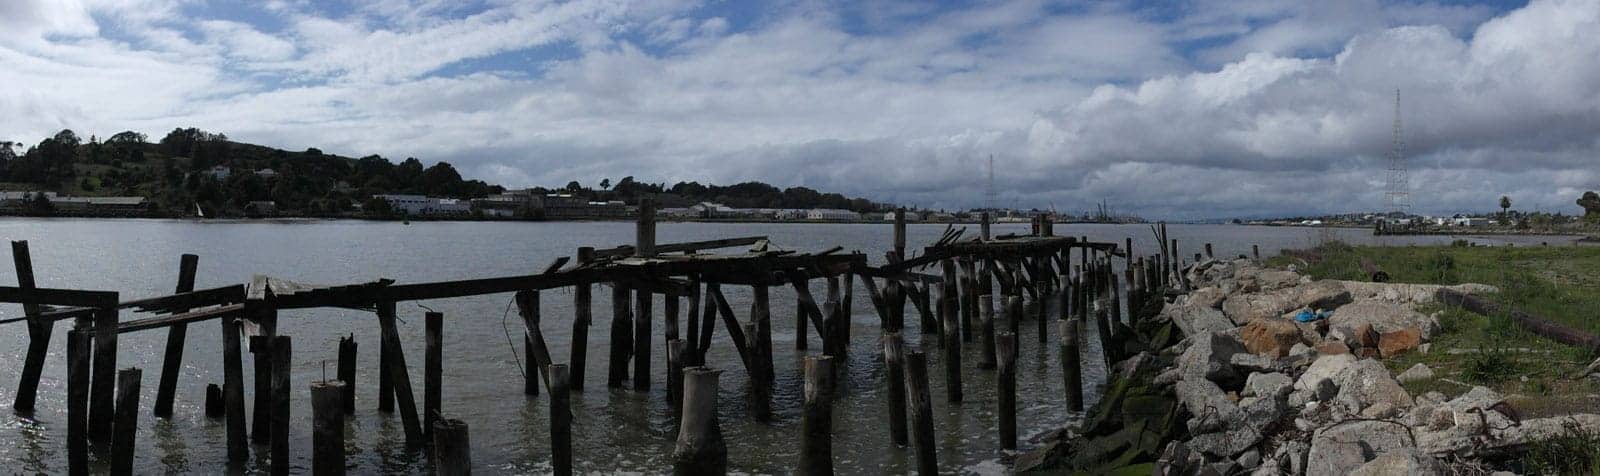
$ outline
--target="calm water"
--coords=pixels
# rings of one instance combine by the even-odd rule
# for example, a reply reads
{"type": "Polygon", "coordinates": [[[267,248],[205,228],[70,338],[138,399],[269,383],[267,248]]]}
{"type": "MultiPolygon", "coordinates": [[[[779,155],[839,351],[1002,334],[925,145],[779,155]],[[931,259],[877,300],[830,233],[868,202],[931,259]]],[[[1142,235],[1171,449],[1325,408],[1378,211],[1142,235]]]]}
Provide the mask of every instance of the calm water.
{"type": "MultiPolygon", "coordinates": [[[[348,221],[238,222],[219,221],[0,219],[0,240],[29,240],[39,287],[118,290],[124,300],[172,293],[180,253],[199,254],[198,289],[247,282],[255,274],[322,284],[362,282],[381,277],[409,283],[532,273],[581,246],[601,247],[631,243],[634,229],[629,223],[399,223],[348,221]]],[[[526,357],[506,337],[521,332],[516,316],[507,317],[510,294],[400,304],[400,329],[420,405],[423,304],[446,314],[443,413],[469,423],[475,466],[487,474],[549,472],[548,398],[524,398],[517,359],[526,357]]],[[[399,416],[375,411],[377,326],[372,314],[339,310],[299,310],[280,313],[280,333],[294,338],[291,454],[297,472],[309,472],[311,428],[308,383],[324,377],[323,366],[336,360],[338,337],[353,333],[360,344],[356,415],[349,421],[347,450],[352,472],[425,473],[427,459],[405,450],[399,416]]],[[[660,362],[665,343],[655,335],[654,389],[647,393],[605,388],[610,292],[596,287],[585,391],[573,395],[575,460],[579,471],[665,472],[675,437],[660,362]]],[[[157,330],[121,335],[118,364],[144,368],[136,472],[216,472],[226,461],[223,424],[203,417],[204,385],[222,381],[218,322],[191,324],[173,419],[150,417],[166,331],[157,330]]],[[[719,412],[734,471],[787,474],[796,463],[801,352],[794,351],[794,296],[785,288],[773,288],[776,423],[758,424],[745,419],[742,404],[745,381],[735,350],[720,329],[708,360],[723,369],[719,412]]],[[[835,405],[835,458],[840,473],[905,473],[911,453],[888,442],[882,367],[873,357],[879,331],[864,290],[858,287],[846,394],[835,405]]],[[[911,317],[907,343],[928,352],[941,468],[993,474],[1003,470],[993,411],[996,405],[992,372],[976,370],[975,346],[965,350],[965,403],[946,405],[938,350],[931,340],[924,345],[911,317]]],[[[65,331],[68,325],[58,323],[40,387],[36,413],[30,419],[0,409],[0,467],[10,472],[65,472],[65,331]]],[[[819,250],[837,246],[865,252],[876,262],[891,245],[891,228],[885,224],[660,224],[659,243],[763,234],[787,249],[819,250]]],[[[1409,244],[1448,241],[1450,237],[1372,237],[1368,231],[1214,225],[1175,225],[1168,228],[1188,255],[1212,241],[1219,255],[1247,254],[1255,243],[1265,255],[1335,237],[1357,243],[1409,244]]],[[[1018,369],[1019,427],[1024,451],[1030,437],[1068,422],[1051,349],[1038,346],[1032,325],[1023,325],[1018,369]]],[[[557,362],[570,356],[571,292],[545,292],[543,329],[557,362]]],[[[11,405],[26,346],[26,327],[15,323],[0,330],[0,404],[11,405]]],[[[1156,248],[1147,225],[1057,225],[1057,233],[1119,242],[1130,236],[1141,255],[1156,248]]],[[[937,239],[945,225],[911,225],[908,237],[913,249],[937,239]]],[[[748,289],[724,288],[739,318],[748,319],[748,289]]],[[[1087,357],[1085,382],[1092,400],[1105,370],[1087,357]]],[[[994,233],[1026,233],[1027,224],[995,225],[994,233]]],[[[21,315],[20,305],[2,305],[4,318],[21,315]]],[[[0,284],[15,285],[14,271],[0,272],[0,284]]],[[[811,353],[821,352],[818,338],[811,335],[811,353]]],[[[246,390],[254,379],[246,357],[246,390]]],[[[260,459],[245,469],[261,470],[260,459]]]]}

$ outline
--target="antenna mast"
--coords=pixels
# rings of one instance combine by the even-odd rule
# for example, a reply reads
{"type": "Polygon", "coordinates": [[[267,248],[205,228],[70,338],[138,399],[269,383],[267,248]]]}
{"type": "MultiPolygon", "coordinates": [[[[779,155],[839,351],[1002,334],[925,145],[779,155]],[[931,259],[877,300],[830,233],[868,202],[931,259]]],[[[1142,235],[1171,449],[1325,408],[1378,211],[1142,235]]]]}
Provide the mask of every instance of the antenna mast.
{"type": "Polygon", "coordinates": [[[1396,215],[1406,215],[1410,207],[1408,190],[1409,186],[1408,172],[1403,154],[1404,144],[1402,130],[1400,102],[1400,89],[1395,90],[1395,113],[1393,125],[1393,136],[1387,172],[1386,196],[1390,213],[1396,215]]]}

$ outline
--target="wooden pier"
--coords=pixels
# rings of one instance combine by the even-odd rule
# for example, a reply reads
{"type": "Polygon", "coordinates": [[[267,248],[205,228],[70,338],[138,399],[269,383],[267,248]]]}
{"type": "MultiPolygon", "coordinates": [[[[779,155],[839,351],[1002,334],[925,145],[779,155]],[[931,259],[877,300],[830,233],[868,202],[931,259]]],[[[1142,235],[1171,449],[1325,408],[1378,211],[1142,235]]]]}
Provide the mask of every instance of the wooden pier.
{"type": "Polygon", "coordinates": [[[771,287],[790,287],[798,302],[795,321],[797,346],[804,350],[809,332],[820,338],[821,357],[806,361],[804,410],[804,428],[804,452],[796,465],[811,473],[832,472],[830,407],[855,396],[844,390],[856,282],[865,290],[883,342],[874,359],[887,368],[889,450],[910,452],[923,473],[936,471],[926,356],[913,350],[905,320],[909,300],[921,332],[942,347],[947,403],[963,404],[962,358],[977,359],[980,371],[1001,373],[1001,447],[1016,448],[1017,347],[1021,320],[1035,319],[1041,344],[1057,329],[1059,357],[1048,364],[1064,366],[1066,404],[1081,410],[1080,340],[1098,334],[1111,361],[1121,358],[1115,335],[1132,324],[1145,303],[1182,284],[1175,239],[1169,249],[1164,229],[1155,229],[1162,253],[1136,259],[1125,244],[1054,235],[1052,222],[1036,219],[1032,234],[988,236],[987,215],[979,237],[953,227],[918,251],[907,246],[903,214],[896,213],[894,246],[881,266],[871,266],[866,254],[834,248],[810,253],[775,249],[763,236],[656,244],[653,204],[643,204],[633,245],[581,249],[533,274],[423,283],[399,283],[386,279],[343,285],[310,285],[259,275],[246,284],[193,289],[200,256],[181,256],[174,294],[124,301],[119,292],[36,287],[27,242],[12,243],[19,286],[0,288],[0,302],[22,304],[24,315],[0,323],[26,322],[30,341],[13,408],[30,412],[55,321],[69,320],[66,464],[72,474],[85,474],[91,450],[122,465],[133,458],[133,445],[109,444],[134,438],[140,372],[117,368],[118,334],[165,330],[168,339],[151,411],[155,418],[170,418],[178,389],[215,387],[215,414],[226,423],[227,464],[244,464],[255,451],[275,475],[289,472],[288,424],[293,388],[312,388],[317,455],[312,466],[318,474],[342,471],[342,421],[361,409],[356,405],[356,379],[378,378],[377,411],[398,412],[408,448],[431,457],[441,473],[471,471],[465,424],[446,417],[469,410],[442,408],[443,364],[452,350],[443,344],[453,316],[428,311],[421,399],[413,393],[410,363],[397,328],[397,303],[511,293],[521,319],[528,358],[524,398],[548,395],[551,411],[552,460],[557,472],[570,473],[574,461],[611,456],[572,454],[572,427],[586,424],[569,418],[569,392],[584,392],[593,285],[611,286],[613,309],[606,379],[616,391],[648,391],[655,366],[666,369],[666,399],[679,414],[679,433],[672,460],[680,472],[726,472],[728,445],[721,437],[716,415],[718,374],[743,371],[747,378],[749,419],[769,422],[775,415],[771,287]],[[326,358],[291,352],[295,326],[304,325],[285,310],[333,308],[371,312],[378,330],[377,357],[360,363],[376,369],[358,372],[355,337],[341,338],[335,375],[315,382],[292,382],[288,369],[296,359],[314,361],[326,358]],[[180,380],[186,327],[214,321],[221,325],[223,376],[219,383],[180,380]],[[544,316],[540,307],[541,291],[572,289],[573,316],[544,316]],[[572,326],[570,356],[551,355],[543,328],[549,325],[572,326]],[[754,299],[747,315],[739,316],[723,293],[728,286],[748,286],[754,299]],[[738,363],[706,361],[710,345],[720,338],[737,350],[738,363]],[[255,383],[245,384],[243,368],[246,350],[253,356],[255,383]],[[1125,258],[1121,280],[1112,267],[1117,257],[1125,258]],[[820,279],[826,292],[820,301],[811,286],[820,279]],[[245,415],[245,398],[253,398],[254,415],[245,415]],[[1125,296],[1128,310],[1125,323],[1119,303],[1125,296]],[[151,316],[123,320],[124,312],[151,316]],[[1061,312],[1047,315],[1050,302],[1061,312]]]}

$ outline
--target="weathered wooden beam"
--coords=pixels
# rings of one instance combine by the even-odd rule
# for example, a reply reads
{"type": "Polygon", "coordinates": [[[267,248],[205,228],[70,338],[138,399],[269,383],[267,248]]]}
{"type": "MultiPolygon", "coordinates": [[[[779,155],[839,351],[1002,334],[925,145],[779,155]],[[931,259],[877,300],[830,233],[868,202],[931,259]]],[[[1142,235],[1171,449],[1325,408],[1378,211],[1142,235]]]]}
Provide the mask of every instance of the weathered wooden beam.
{"type": "Polygon", "coordinates": [[[393,302],[379,303],[377,312],[382,336],[382,345],[387,348],[391,356],[389,364],[385,366],[384,372],[390,376],[401,415],[408,446],[416,446],[422,444],[422,434],[415,401],[396,324],[395,306],[393,302]]]}
{"type": "MultiPolygon", "coordinates": [[[[13,407],[17,412],[31,412],[34,408],[37,388],[53,331],[53,323],[49,321],[33,320],[42,310],[40,304],[24,304],[24,319],[29,319],[28,328],[28,346],[13,407]]],[[[36,288],[27,240],[11,242],[17,280],[20,289],[29,290],[36,288]]]]}
{"type": "MultiPolygon", "coordinates": [[[[733,238],[665,244],[656,244],[654,253],[661,254],[716,249],[752,245],[769,239],[765,236],[752,236],[733,238]]],[[[594,251],[594,259],[604,259],[635,255],[635,246],[625,245],[620,247],[594,251]]]]}
{"type": "MultiPolygon", "coordinates": [[[[153,414],[158,417],[171,417],[178,375],[181,371],[182,359],[186,337],[187,324],[174,324],[169,326],[162,368],[158,383],[156,400],[153,409],[153,414]]],[[[198,255],[185,254],[180,257],[180,269],[176,292],[185,293],[193,290],[198,261],[198,255]]],[[[119,332],[123,332],[120,325],[119,332]]]]}
{"type": "Polygon", "coordinates": [[[97,308],[117,306],[118,293],[111,291],[93,291],[45,288],[36,288],[26,289],[14,286],[0,286],[0,302],[70,306],[93,307],[97,308]]]}

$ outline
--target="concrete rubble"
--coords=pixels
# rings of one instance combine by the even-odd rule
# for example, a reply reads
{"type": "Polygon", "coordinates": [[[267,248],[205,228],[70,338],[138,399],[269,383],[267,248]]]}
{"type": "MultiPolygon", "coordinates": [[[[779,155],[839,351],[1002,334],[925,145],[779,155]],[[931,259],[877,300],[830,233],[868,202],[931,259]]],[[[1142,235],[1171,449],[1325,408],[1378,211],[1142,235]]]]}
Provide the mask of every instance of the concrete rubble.
{"type": "MultiPolygon", "coordinates": [[[[1447,474],[1443,459],[1493,453],[1554,436],[1573,425],[1600,432],[1600,415],[1585,414],[1523,420],[1494,391],[1480,386],[1452,400],[1435,391],[1413,397],[1400,383],[1435,379],[1434,371],[1421,363],[1395,377],[1380,360],[1410,352],[1422,352],[1440,328],[1438,318],[1418,312],[1442,286],[1312,280],[1290,271],[1267,269],[1251,260],[1207,261],[1190,267],[1187,276],[1195,290],[1172,301],[1157,318],[1171,321],[1186,336],[1180,344],[1160,354],[1172,362],[1170,369],[1157,369],[1154,385],[1170,385],[1187,416],[1188,440],[1167,442],[1154,474],[1313,474],[1447,474]],[[1299,323],[1293,317],[1302,310],[1331,311],[1331,318],[1299,323]]],[[[1496,293],[1495,287],[1465,283],[1448,288],[1478,294],[1496,293]]],[[[1600,370],[1600,361],[1585,374],[1600,370]]]]}

